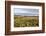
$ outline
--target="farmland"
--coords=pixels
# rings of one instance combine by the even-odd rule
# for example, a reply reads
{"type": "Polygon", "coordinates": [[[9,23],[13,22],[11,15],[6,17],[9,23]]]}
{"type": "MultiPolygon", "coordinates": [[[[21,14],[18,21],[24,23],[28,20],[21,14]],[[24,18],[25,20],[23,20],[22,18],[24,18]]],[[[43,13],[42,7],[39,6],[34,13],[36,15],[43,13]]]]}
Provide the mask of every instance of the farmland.
{"type": "Polygon", "coordinates": [[[39,21],[38,16],[14,16],[14,27],[38,27],[39,25],[39,21]]]}

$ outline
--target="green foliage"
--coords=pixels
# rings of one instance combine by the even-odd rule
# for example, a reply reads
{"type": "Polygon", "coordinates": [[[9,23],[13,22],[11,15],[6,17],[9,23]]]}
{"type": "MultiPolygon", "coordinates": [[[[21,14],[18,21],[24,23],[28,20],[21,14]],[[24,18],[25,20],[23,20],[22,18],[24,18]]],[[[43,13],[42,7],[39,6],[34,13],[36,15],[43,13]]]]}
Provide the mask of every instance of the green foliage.
{"type": "Polygon", "coordinates": [[[14,27],[33,27],[40,26],[38,25],[39,21],[38,19],[27,18],[25,17],[20,17],[14,16],[14,27]]]}

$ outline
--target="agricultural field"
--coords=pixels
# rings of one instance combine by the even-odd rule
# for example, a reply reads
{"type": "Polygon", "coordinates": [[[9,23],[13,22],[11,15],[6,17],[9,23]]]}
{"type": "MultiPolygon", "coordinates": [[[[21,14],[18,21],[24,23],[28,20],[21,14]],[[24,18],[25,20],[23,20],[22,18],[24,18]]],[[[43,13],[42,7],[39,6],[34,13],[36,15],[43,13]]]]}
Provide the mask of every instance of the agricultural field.
{"type": "Polygon", "coordinates": [[[14,27],[38,27],[39,25],[39,19],[38,18],[40,17],[36,16],[14,16],[14,27]]]}

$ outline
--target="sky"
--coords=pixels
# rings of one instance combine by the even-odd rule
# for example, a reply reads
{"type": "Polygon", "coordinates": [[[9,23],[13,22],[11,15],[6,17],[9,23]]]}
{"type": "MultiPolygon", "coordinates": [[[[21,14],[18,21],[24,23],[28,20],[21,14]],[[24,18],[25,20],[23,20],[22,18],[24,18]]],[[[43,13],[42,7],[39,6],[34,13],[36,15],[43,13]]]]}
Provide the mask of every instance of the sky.
{"type": "Polygon", "coordinates": [[[14,8],[13,12],[14,10],[14,15],[19,15],[30,16],[38,16],[39,14],[39,9],[32,9],[20,8],[14,8]]]}

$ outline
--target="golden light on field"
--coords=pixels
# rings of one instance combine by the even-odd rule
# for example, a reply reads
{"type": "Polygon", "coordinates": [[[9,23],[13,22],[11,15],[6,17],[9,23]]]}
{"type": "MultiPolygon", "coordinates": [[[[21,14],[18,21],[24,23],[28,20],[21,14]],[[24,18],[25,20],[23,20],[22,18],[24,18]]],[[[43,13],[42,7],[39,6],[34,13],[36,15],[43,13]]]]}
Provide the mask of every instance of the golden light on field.
{"type": "Polygon", "coordinates": [[[14,16],[14,27],[34,27],[39,26],[38,22],[39,24],[38,16],[30,16],[32,17],[28,16],[23,16],[25,17],[21,16],[14,16]]]}

